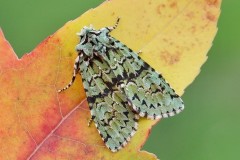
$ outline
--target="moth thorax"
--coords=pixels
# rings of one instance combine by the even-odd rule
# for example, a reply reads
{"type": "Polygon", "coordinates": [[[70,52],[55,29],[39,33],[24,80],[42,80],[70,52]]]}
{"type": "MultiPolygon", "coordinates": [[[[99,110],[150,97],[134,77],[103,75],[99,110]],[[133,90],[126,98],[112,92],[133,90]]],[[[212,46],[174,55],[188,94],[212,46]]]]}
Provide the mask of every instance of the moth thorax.
{"type": "Polygon", "coordinates": [[[77,52],[89,57],[92,57],[93,55],[93,46],[89,43],[83,45],[80,43],[76,46],[76,50],[77,52]]]}

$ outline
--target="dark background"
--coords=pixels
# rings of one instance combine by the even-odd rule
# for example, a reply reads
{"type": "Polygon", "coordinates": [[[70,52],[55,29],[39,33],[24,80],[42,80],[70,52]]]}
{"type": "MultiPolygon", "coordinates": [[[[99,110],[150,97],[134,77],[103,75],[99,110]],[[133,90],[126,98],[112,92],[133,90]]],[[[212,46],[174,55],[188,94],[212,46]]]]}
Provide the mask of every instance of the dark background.
{"type": "MultiPolygon", "coordinates": [[[[219,30],[213,44],[213,46],[208,54],[209,58],[202,68],[201,72],[194,82],[185,91],[183,98],[186,107],[185,111],[178,116],[165,120],[163,120],[154,127],[150,136],[143,149],[156,154],[162,160],[226,160],[239,159],[240,147],[240,97],[239,93],[240,89],[240,9],[240,1],[236,0],[225,0],[222,4],[222,11],[218,26],[219,30]]],[[[17,1],[9,0],[8,1],[0,0],[0,26],[3,30],[6,37],[10,42],[19,57],[35,48],[35,46],[48,36],[52,34],[69,20],[74,19],[89,9],[95,7],[104,0],[73,0],[69,1],[49,0],[36,1],[26,0],[17,1]]]]}

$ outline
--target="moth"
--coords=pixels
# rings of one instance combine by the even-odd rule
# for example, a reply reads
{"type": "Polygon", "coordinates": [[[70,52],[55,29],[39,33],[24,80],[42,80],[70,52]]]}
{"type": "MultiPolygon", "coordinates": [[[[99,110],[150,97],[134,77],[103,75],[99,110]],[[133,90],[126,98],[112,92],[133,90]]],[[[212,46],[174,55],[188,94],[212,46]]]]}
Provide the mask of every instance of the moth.
{"type": "Polygon", "coordinates": [[[93,120],[105,144],[112,152],[116,152],[125,146],[130,140],[137,130],[139,116],[148,118],[149,119],[159,119],[173,116],[184,109],[184,105],[181,99],[170,86],[163,77],[148,64],[141,59],[134,51],[121,42],[110,35],[111,31],[117,28],[120,19],[118,17],[116,24],[111,27],[105,27],[97,30],[92,27],[85,27],[76,35],[80,36],[80,43],[75,47],[78,55],[75,61],[72,79],[69,84],[58,92],[68,89],[74,82],[77,73],[81,75],[91,114],[90,124],[93,120]]]}

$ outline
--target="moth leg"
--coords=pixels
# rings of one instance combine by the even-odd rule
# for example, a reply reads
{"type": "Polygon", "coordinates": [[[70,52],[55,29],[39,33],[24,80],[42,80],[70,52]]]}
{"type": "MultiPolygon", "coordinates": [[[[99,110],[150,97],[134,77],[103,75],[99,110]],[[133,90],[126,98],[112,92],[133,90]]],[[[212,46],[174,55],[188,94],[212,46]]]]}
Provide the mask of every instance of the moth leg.
{"type": "Polygon", "coordinates": [[[72,79],[69,83],[68,85],[67,85],[63,88],[57,91],[60,92],[61,92],[67,89],[72,86],[72,85],[74,82],[76,77],[76,73],[78,73],[79,67],[79,55],[75,60],[74,69],[72,79]]]}
{"type": "Polygon", "coordinates": [[[108,27],[106,27],[109,31],[110,32],[115,29],[116,29],[119,23],[120,19],[119,16],[114,26],[108,27]]]}
{"type": "Polygon", "coordinates": [[[137,54],[141,54],[142,52],[140,49],[137,53],[137,54]]]}

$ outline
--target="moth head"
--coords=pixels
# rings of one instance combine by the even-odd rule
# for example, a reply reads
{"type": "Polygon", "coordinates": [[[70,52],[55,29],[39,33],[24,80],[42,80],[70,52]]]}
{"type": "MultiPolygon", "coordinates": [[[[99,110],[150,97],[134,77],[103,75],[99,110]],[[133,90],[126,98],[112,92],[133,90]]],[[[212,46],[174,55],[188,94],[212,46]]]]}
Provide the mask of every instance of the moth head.
{"type": "Polygon", "coordinates": [[[86,33],[88,33],[90,28],[89,28],[85,26],[84,26],[81,31],[77,33],[78,37],[79,35],[81,39],[83,37],[86,35],[88,34],[86,33]]]}
{"type": "Polygon", "coordinates": [[[81,31],[77,33],[78,37],[79,35],[81,39],[85,36],[89,34],[87,33],[91,33],[89,32],[94,31],[94,29],[92,25],[92,23],[89,27],[85,26],[81,29],[81,31]]]}
{"type": "Polygon", "coordinates": [[[92,56],[93,54],[93,44],[92,44],[94,39],[96,36],[97,29],[96,31],[92,26],[91,24],[89,27],[86,27],[86,26],[82,28],[82,30],[78,33],[77,34],[80,38],[80,43],[76,46],[76,50],[77,52],[81,52],[85,54],[87,56],[92,56]]]}

